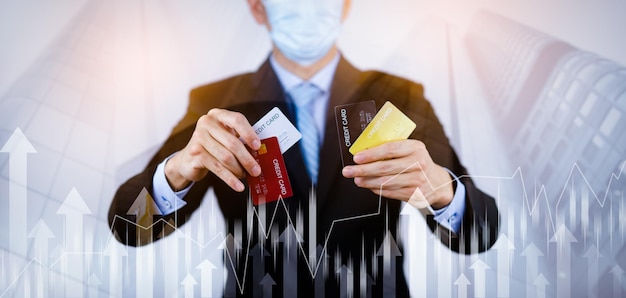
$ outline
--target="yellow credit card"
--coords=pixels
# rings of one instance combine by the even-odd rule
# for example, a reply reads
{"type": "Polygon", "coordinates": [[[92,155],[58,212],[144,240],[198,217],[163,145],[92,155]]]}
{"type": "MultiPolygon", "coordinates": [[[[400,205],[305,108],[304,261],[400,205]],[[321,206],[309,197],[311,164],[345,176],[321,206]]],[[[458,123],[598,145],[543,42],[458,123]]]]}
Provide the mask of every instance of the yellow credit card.
{"type": "Polygon", "coordinates": [[[377,146],[390,141],[401,140],[407,139],[416,127],[416,124],[396,107],[391,102],[387,101],[382,107],[365,129],[356,140],[348,151],[354,155],[363,150],[377,146]]]}

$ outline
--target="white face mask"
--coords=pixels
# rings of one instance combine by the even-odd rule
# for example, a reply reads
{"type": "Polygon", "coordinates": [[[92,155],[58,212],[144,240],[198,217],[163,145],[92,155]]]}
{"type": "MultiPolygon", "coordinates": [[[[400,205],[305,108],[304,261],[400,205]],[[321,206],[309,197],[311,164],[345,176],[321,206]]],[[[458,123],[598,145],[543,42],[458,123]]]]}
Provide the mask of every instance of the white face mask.
{"type": "Polygon", "coordinates": [[[340,32],[344,0],[262,0],[271,28],[270,36],[275,46],[289,59],[301,65],[307,66],[317,61],[327,54],[335,42],[340,32]]]}

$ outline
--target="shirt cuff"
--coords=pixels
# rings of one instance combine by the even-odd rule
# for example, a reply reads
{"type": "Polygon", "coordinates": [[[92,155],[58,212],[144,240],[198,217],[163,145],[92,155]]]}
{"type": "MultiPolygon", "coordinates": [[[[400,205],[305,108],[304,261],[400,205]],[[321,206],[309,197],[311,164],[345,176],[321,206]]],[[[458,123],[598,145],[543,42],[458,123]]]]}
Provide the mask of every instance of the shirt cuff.
{"type": "Polygon", "coordinates": [[[194,183],[192,183],[184,189],[176,192],[173,190],[167,181],[165,174],[165,165],[170,158],[177,153],[174,153],[166,158],[166,159],[157,166],[153,179],[153,191],[155,203],[163,215],[168,215],[178,210],[187,204],[183,199],[192,187],[194,183]]]}
{"type": "Polygon", "coordinates": [[[451,170],[446,169],[450,174],[455,182],[457,183],[455,192],[452,200],[449,205],[440,209],[434,211],[434,220],[446,228],[455,233],[458,234],[463,220],[463,216],[465,209],[465,198],[466,192],[464,184],[460,180],[455,174],[450,171],[451,170]]]}

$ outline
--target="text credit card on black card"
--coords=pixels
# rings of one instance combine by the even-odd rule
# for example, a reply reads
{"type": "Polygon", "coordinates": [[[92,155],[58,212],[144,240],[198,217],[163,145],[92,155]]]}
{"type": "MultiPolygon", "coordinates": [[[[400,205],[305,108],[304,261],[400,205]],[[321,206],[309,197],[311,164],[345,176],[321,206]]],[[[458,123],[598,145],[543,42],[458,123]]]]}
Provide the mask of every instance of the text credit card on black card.
{"type": "Polygon", "coordinates": [[[281,198],[290,198],[293,194],[286,168],[281,151],[278,139],[277,137],[271,137],[266,139],[262,139],[260,149],[251,153],[261,168],[261,175],[254,177],[248,174],[247,179],[250,192],[254,205],[258,205],[275,201],[281,198]]]}
{"type": "Polygon", "coordinates": [[[335,114],[339,140],[339,144],[342,158],[342,163],[344,167],[348,165],[354,165],[353,156],[348,150],[363,131],[372,120],[376,113],[376,106],[374,100],[361,102],[336,106],[335,109],[335,114]]]}

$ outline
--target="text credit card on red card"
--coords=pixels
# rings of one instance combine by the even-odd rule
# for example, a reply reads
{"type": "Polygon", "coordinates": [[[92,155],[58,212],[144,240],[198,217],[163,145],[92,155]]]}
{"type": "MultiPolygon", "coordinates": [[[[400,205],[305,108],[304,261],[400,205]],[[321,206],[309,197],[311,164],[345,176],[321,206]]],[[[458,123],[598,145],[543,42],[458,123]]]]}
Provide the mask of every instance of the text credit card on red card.
{"type": "Polygon", "coordinates": [[[261,139],[261,146],[259,150],[252,152],[253,156],[261,168],[261,175],[254,177],[248,175],[247,180],[254,206],[275,201],[281,198],[288,198],[293,195],[285,164],[277,137],[271,137],[266,139],[261,139]]]}

